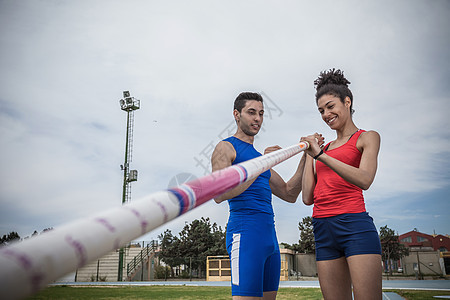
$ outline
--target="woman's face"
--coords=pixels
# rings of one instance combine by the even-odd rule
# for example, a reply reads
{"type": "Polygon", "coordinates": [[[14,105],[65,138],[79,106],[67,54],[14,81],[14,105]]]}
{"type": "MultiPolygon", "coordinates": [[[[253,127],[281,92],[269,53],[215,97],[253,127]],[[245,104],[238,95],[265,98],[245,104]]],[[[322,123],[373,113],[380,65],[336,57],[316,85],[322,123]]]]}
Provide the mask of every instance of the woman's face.
{"type": "Polygon", "coordinates": [[[343,126],[347,122],[350,117],[350,107],[351,101],[349,97],[346,97],[343,104],[339,97],[332,95],[326,94],[319,98],[317,102],[318,109],[324,121],[331,129],[335,130],[343,126]]]}

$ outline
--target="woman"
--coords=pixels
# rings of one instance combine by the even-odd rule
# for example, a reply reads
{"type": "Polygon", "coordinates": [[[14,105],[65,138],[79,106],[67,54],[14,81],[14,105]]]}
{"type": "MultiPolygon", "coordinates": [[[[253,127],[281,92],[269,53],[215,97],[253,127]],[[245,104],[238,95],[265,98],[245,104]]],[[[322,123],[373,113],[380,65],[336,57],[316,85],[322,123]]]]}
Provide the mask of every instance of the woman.
{"type": "Polygon", "coordinates": [[[380,240],[372,219],[366,212],[362,190],[367,190],[373,182],[377,168],[377,160],[380,144],[380,137],[377,132],[360,130],[353,122],[352,113],[353,96],[348,86],[349,82],[340,70],[332,69],[326,72],[321,72],[318,79],[314,81],[316,88],[316,103],[322,118],[330,128],[336,131],[337,137],[322,149],[317,142],[317,134],[301,138],[310,143],[302,183],[303,192],[301,197],[306,205],[313,205],[313,222],[316,247],[316,257],[320,286],[325,299],[352,299],[352,285],[355,299],[382,299],[382,274],[380,240]]]}

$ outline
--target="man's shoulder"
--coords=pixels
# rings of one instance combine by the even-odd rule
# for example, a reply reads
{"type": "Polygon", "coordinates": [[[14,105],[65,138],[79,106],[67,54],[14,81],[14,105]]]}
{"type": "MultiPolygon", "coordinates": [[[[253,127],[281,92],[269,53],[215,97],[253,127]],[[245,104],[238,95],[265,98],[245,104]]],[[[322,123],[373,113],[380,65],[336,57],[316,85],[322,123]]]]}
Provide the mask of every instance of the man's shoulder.
{"type": "Polygon", "coordinates": [[[224,153],[235,153],[235,149],[231,142],[230,142],[226,140],[221,140],[216,146],[214,152],[219,152],[217,151],[224,153]]]}
{"type": "Polygon", "coordinates": [[[218,147],[222,147],[231,149],[235,150],[235,144],[238,139],[233,136],[231,136],[229,137],[224,139],[219,142],[216,146],[216,148],[218,147]]]}
{"type": "Polygon", "coordinates": [[[220,141],[216,146],[214,150],[211,158],[212,166],[213,171],[223,168],[232,164],[236,157],[236,152],[232,144],[226,141],[220,141]]]}

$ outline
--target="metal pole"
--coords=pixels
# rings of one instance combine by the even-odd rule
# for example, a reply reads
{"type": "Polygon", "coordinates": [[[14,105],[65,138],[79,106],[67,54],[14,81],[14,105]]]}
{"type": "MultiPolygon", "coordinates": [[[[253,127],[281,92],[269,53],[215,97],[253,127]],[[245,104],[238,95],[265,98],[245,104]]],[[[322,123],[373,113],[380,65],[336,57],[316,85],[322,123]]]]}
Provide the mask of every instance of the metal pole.
{"type": "Polygon", "coordinates": [[[390,245],[388,241],[388,250],[387,265],[387,280],[389,280],[390,271],[391,269],[390,254],[390,249],[389,245],[390,245]]]}
{"type": "Polygon", "coordinates": [[[100,260],[98,260],[97,263],[97,271],[96,280],[98,283],[99,279],[99,272],[100,260]]]}
{"type": "MultiPolygon", "coordinates": [[[[127,183],[128,167],[128,147],[129,133],[130,113],[131,112],[127,111],[127,126],[126,135],[125,156],[125,160],[123,168],[124,173],[123,184],[122,203],[123,205],[126,201],[126,192],[128,181],[127,183]]],[[[118,272],[118,276],[117,280],[122,282],[123,277],[123,273],[124,259],[123,260],[124,253],[124,249],[122,246],[119,251],[119,259],[118,272]]]]}
{"type": "Polygon", "coordinates": [[[421,280],[423,279],[421,272],[420,265],[419,255],[419,251],[417,251],[416,254],[417,258],[418,270],[418,279],[421,280]]]}
{"type": "Polygon", "coordinates": [[[144,264],[143,253],[141,250],[141,281],[145,281],[143,280],[144,274],[144,264]]]}
{"type": "Polygon", "coordinates": [[[190,261],[190,267],[189,265],[190,275],[190,281],[192,281],[192,257],[189,257],[190,261]]]}
{"type": "Polygon", "coordinates": [[[130,123],[130,111],[127,111],[127,128],[126,135],[125,154],[125,158],[123,172],[124,170],[123,185],[122,203],[123,205],[126,201],[126,194],[128,181],[127,181],[129,165],[128,167],[128,153],[129,135],[130,127],[129,129],[130,123]]]}

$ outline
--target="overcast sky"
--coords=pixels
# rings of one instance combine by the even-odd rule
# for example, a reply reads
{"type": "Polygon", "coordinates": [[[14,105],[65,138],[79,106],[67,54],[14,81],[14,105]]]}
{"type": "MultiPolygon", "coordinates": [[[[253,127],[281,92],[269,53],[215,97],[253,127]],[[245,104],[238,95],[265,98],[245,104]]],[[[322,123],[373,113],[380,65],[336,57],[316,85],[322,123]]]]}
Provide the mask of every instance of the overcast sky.
{"type": "MultiPolygon", "coordinates": [[[[266,114],[263,128],[254,144],[261,153],[269,145],[291,146],[302,136],[318,131],[330,142],[336,136],[321,119],[315,103],[313,82],[321,71],[339,67],[351,82],[350,87],[354,96],[354,121],[359,128],[378,131],[382,138],[378,171],[372,187],[365,192],[366,206],[378,229],[385,225],[401,234],[416,228],[423,233],[450,234],[450,188],[450,95],[450,2],[446,0],[352,1],[103,1],[0,0],[0,129],[1,156],[0,211],[0,236],[16,230],[21,237],[120,205],[122,197],[122,173],[119,166],[124,162],[126,123],[126,113],[120,109],[119,102],[125,89],[141,101],[141,108],[135,112],[135,119],[132,169],[139,170],[138,181],[132,184],[132,198],[137,199],[166,188],[179,173],[203,177],[209,170],[209,158],[213,146],[230,132],[234,133],[232,107],[235,97],[242,91],[261,92],[266,101],[266,114]]],[[[312,207],[303,206],[301,199],[293,205],[274,197],[273,201],[279,242],[298,243],[298,222],[312,213],[312,207]]],[[[205,216],[224,228],[228,217],[228,204],[210,202],[146,234],[140,240],[153,240],[167,228],[177,235],[186,222],[205,216]]],[[[292,176],[301,157],[297,156],[275,168],[286,181],[292,176]]]]}

